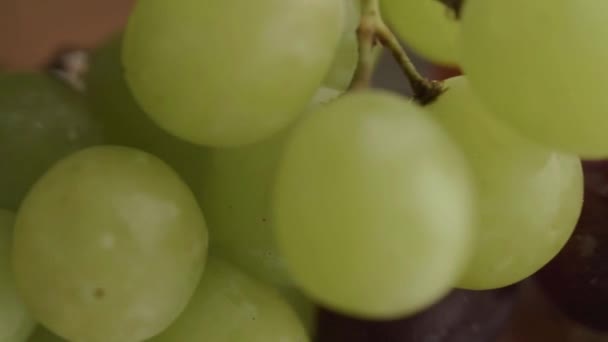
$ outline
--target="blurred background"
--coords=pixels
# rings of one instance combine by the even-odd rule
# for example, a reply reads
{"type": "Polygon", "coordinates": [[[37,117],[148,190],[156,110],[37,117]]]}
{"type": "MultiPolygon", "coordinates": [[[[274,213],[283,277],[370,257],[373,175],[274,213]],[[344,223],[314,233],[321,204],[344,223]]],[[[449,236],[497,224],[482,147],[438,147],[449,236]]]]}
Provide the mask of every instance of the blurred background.
{"type": "MultiPolygon", "coordinates": [[[[102,43],[114,33],[121,30],[135,0],[0,0],[0,69],[19,70],[37,69],[43,67],[58,51],[71,48],[93,48],[102,43]]],[[[499,342],[581,342],[608,341],[608,337],[584,329],[567,320],[549,303],[537,289],[533,281],[529,280],[520,285],[515,310],[499,342]]],[[[376,86],[387,88],[401,92],[408,92],[407,83],[390,57],[385,55],[382,59],[375,78],[376,86]]],[[[441,78],[453,75],[455,71],[438,68],[415,58],[424,73],[433,78],[441,78]]]]}

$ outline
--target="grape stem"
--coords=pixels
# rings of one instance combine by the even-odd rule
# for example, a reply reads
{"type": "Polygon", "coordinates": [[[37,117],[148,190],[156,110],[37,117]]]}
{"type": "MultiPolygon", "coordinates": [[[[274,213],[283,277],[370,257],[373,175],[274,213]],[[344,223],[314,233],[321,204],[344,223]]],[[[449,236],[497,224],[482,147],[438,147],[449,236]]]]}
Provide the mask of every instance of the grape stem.
{"type": "Polygon", "coordinates": [[[351,90],[356,90],[368,88],[370,84],[375,64],[374,62],[373,51],[374,46],[379,43],[390,51],[409,81],[413,91],[414,99],[422,105],[430,103],[440,95],[443,91],[443,87],[442,83],[438,81],[434,81],[424,78],[418,71],[396,37],[382,19],[379,7],[379,0],[361,0],[361,18],[357,31],[358,41],[359,59],[355,74],[349,88],[351,90]]]}

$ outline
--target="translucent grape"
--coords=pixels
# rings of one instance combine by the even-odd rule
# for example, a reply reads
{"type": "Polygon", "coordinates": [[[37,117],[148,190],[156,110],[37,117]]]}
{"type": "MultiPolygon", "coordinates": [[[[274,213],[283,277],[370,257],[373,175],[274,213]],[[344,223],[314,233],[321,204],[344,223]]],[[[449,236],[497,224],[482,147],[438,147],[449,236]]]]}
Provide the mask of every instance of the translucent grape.
{"type": "Polygon", "coordinates": [[[576,157],[552,151],[522,137],[495,119],[478,101],[464,77],[456,77],[447,81],[448,90],[428,107],[453,139],[458,142],[468,158],[476,179],[479,196],[478,206],[479,212],[477,239],[472,260],[459,286],[471,289],[485,289],[501,287],[517,282],[533,274],[556,255],[570,237],[581,209],[582,199],[582,177],[580,161],[576,157]]]}
{"type": "Polygon", "coordinates": [[[285,137],[283,132],[271,139],[260,143],[234,149],[216,149],[210,152],[209,158],[203,174],[202,203],[211,232],[212,248],[216,249],[230,261],[247,271],[258,277],[278,285],[286,285],[291,283],[285,271],[282,259],[276,250],[269,207],[272,184],[274,180],[276,165],[281,154],[285,137]]]}
{"type": "Polygon", "coordinates": [[[302,111],[329,70],[343,27],[343,0],[267,0],[245,1],[179,0],[168,2],[164,0],[148,0],[137,3],[126,32],[123,55],[128,82],[142,108],[162,127],[177,136],[196,143],[217,146],[228,146],[252,143],[267,138],[286,126],[302,111]]]}
{"type": "Polygon", "coordinates": [[[0,341],[5,342],[22,342],[26,340],[35,327],[35,323],[19,296],[15,287],[10,258],[13,232],[14,214],[5,210],[0,209],[0,341]]]}
{"type": "Polygon", "coordinates": [[[308,341],[305,331],[294,312],[276,291],[249,277],[237,269],[218,259],[210,258],[196,293],[185,311],[175,323],[166,331],[154,338],[149,342],[197,342],[201,341],[228,342],[236,341],[259,342],[279,341],[283,342],[301,342],[308,341]]]}
{"type": "Polygon", "coordinates": [[[383,92],[364,92],[344,96],[303,119],[287,142],[279,168],[273,206],[278,245],[290,273],[305,292],[320,302],[336,310],[370,318],[390,318],[420,310],[446,294],[458,279],[468,258],[473,212],[471,187],[463,156],[435,123],[412,103],[383,92]]]}
{"type": "Polygon", "coordinates": [[[105,146],[89,148],[71,155],[56,164],[36,183],[24,201],[16,220],[13,256],[17,287],[35,318],[60,336],[72,341],[107,342],[140,341],[161,332],[181,313],[194,291],[203,268],[207,249],[207,235],[203,216],[191,192],[170,168],[153,156],[130,148],[105,146]]]}
{"type": "Polygon", "coordinates": [[[456,65],[459,61],[459,41],[460,29],[458,21],[452,13],[438,0],[382,0],[381,3],[383,15],[401,38],[416,52],[434,62],[450,65],[456,65]]]}
{"type": "Polygon", "coordinates": [[[334,57],[333,63],[328,74],[327,74],[323,83],[326,86],[341,90],[347,89],[351,82],[358,62],[358,49],[357,28],[359,24],[360,16],[360,5],[359,1],[349,0],[342,0],[344,3],[346,20],[340,41],[334,57]]]}
{"type": "Polygon", "coordinates": [[[608,45],[604,43],[608,32],[605,16],[608,11],[608,2],[600,0],[572,1],[535,0],[467,0],[464,9],[462,24],[462,64],[472,86],[482,100],[498,117],[511,125],[526,136],[552,147],[590,158],[608,156],[608,140],[605,135],[608,130],[608,98],[604,92],[608,77],[601,69],[608,57],[608,45]]]}
{"type": "MultiPolygon", "coordinates": [[[[283,259],[277,251],[273,228],[273,219],[270,209],[272,188],[275,180],[277,164],[282,153],[284,144],[292,129],[287,129],[262,142],[237,148],[223,148],[209,149],[201,179],[201,201],[210,229],[213,249],[220,255],[254,276],[279,288],[294,305],[305,321],[312,323],[312,304],[298,293],[285,268],[283,259]]],[[[309,107],[313,108],[336,98],[341,93],[331,88],[320,88],[309,107]]]]}
{"type": "Polygon", "coordinates": [[[199,183],[206,152],[204,148],[176,138],[157,126],[139,106],[133,97],[125,81],[120,59],[121,51],[122,36],[112,37],[108,43],[94,53],[91,58],[90,69],[86,77],[87,92],[86,97],[92,111],[103,124],[104,128],[105,141],[110,144],[115,144],[137,148],[153,154],[160,158],[176,170],[192,188],[197,189],[201,187],[199,183]]]}
{"type": "Polygon", "coordinates": [[[16,74],[0,74],[0,190],[0,207],[15,210],[32,185],[55,161],[79,149],[100,143],[101,139],[101,132],[99,124],[92,116],[78,94],[51,77],[41,74],[16,74]]]}

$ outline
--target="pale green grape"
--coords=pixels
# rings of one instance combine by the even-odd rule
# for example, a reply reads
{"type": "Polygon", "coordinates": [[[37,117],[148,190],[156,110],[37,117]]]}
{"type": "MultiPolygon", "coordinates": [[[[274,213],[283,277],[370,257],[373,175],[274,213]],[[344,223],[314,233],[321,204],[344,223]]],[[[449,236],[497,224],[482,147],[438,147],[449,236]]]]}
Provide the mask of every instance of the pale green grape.
{"type": "Polygon", "coordinates": [[[438,0],[381,0],[381,6],[383,15],[401,38],[416,52],[434,62],[451,65],[457,65],[460,59],[459,46],[460,26],[455,16],[438,0]]]}
{"type": "Polygon", "coordinates": [[[290,284],[281,257],[277,254],[272,227],[272,217],[269,209],[272,184],[275,178],[276,165],[281,154],[286,133],[282,132],[268,141],[234,149],[213,149],[210,153],[203,177],[201,193],[202,205],[210,229],[212,248],[216,249],[230,261],[256,276],[280,286],[290,284]]]}
{"type": "Polygon", "coordinates": [[[0,207],[15,210],[32,185],[54,162],[67,155],[82,148],[97,144],[102,140],[100,126],[88,111],[80,96],[71,89],[47,75],[14,73],[15,74],[0,74],[0,207]]]}
{"type": "Polygon", "coordinates": [[[291,342],[301,342],[308,341],[305,330],[290,307],[279,294],[269,287],[249,277],[227,263],[215,258],[210,258],[206,269],[196,292],[187,308],[174,324],[168,330],[149,341],[154,342],[198,342],[202,341],[225,342],[268,342],[272,341],[291,342]]]}
{"type": "MultiPolygon", "coordinates": [[[[208,151],[201,176],[201,188],[194,191],[201,193],[202,206],[209,224],[214,248],[222,251],[225,257],[245,270],[264,280],[279,286],[291,284],[281,259],[277,252],[272,228],[273,220],[270,209],[272,188],[275,180],[277,164],[282,153],[284,144],[292,129],[287,129],[264,141],[251,145],[234,148],[216,148],[208,151]]],[[[333,89],[320,88],[311,107],[314,108],[315,104],[325,103],[335,98],[339,93],[333,89]]]]}
{"type": "Polygon", "coordinates": [[[411,103],[384,92],[358,92],[343,97],[312,113],[299,124],[286,144],[278,173],[278,181],[273,200],[275,224],[279,249],[291,274],[306,293],[329,307],[355,315],[373,318],[390,318],[420,310],[440,298],[456,283],[468,259],[473,211],[473,193],[463,156],[431,118],[411,103]]]}
{"type": "MultiPolygon", "coordinates": [[[[272,227],[273,219],[270,210],[272,187],[275,180],[277,164],[282,152],[285,141],[291,131],[287,129],[262,142],[237,148],[218,148],[209,150],[201,179],[200,197],[209,225],[213,248],[216,252],[254,276],[277,287],[296,303],[297,310],[305,321],[311,322],[311,304],[300,297],[287,273],[282,259],[277,250],[272,227]]],[[[320,88],[309,107],[311,109],[334,99],[341,93],[331,88],[320,88]]]]}
{"type": "Polygon", "coordinates": [[[35,322],[30,316],[24,304],[20,298],[15,287],[10,259],[12,241],[14,218],[14,214],[5,210],[0,209],[0,342],[23,342],[33,330],[35,326],[35,322]]]}
{"type": "Polygon", "coordinates": [[[108,43],[92,55],[89,72],[86,77],[87,92],[86,97],[92,111],[103,124],[105,141],[109,144],[113,144],[134,147],[156,155],[176,170],[192,188],[200,188],[199,182],[204,162],[205,149],[174,137],[158,127],[138,105],[132,95],[125,81],[120,58],[121,51],[122,35],[111,39],[108,43]]]}
{"type": "Polygon", "coordinates": [[[38,327],[33,334],[29,337],[27,341],[30,342],[65,342],[65,340],[53,334],[46,329],[42,327],[38,327]]]}
{"type": "Polygon", "coordinates": [[[344,3],[346,20],[340,41],[334,57],[333,63],[323,82],[324,85],[332,88],[343,90],[347,89],[351,82],[358,62],[358,49],[357,28],[359,24],[360,16],[360,2],[357,0],[342,0],[344,3]]]}
{"type": "Polygon", "coordinates": [[[467,0],[464,9],[462,24],[462,63],[473,88],[493,113],[526,136],[543,144],[588,158],[608,157],[608,114],[608,97],[605,89],[608,82],[608,74],[601,69],[608,59],[608,46],[605,42],[608,32],[605,16],[608,11],[608,2],[601,0],[571,1],[539,0],[467,0]]]}
{"type": "Polygon", "coordinates": [[[138,2],[130,19],[125,37],[123,56],[127,80],[142,108],[162,127],[177,136],[196,143],[217,146],[230,146],[251,143],[267,138],[286,126],[303,110],[328,71],[343,28],[343,0],[266,0],[244,1],[190,0],[147,0],[138,2]]]}
{"type": "Polygon", "coordinates": [[[519,281],[531,275],[556,255],[571,235],[581,209],[582,201],[582,172],[580,162],[576,157],[555,152],[522,137],[495,119],[478,101],[464,76],[447,80],[448,90],[428,107],[446,130],[459,144],[468,157],[478,184],[479,200],[479,214],[477,240],[474,249],[474,254],[468,269],[459,285],[471,289],[485,289],[502,287],[519,281]]]}
{"type": "Polygon", "coordinates": [[[18,213],[15,229],[13,260],[17,287],[35,318],[61,336],[71,341],[122,342],[140,341],[158,333],[168,326],[184,308],[192,295],[204,266],[207,248],[207,235],[203,216],[191,192],[171,169],[152,155],[125,147],[102,146],[90,148],[73,154],[54,165],[34,186],[24,201],[18,213]]]}

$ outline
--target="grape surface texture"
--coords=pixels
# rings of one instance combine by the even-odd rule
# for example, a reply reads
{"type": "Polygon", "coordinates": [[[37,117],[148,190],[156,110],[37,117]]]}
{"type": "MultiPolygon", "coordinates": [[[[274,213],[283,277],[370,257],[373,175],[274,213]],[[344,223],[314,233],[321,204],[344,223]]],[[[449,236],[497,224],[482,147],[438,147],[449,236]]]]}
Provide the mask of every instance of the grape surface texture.
{"type": "Polygon", "coordinates": [[[276,291],[246,275],[228,263],[214,257],[211,257],[201,281],[195,294],[187,308],[176,322],[167,330],[158,336],[150,340],[150,342],[197,342],[201,341],[228,342],[236,341],[259,342],[277,341],[286,342],[305,342],[309,340],[301,323],[292,309],[276,291]]]}
{"type": "Polygon", "coordinates": [[[150,153],[158,157],[175,169],[191,188],[196,189],[200,188],[201,173],[205,162],[206,149],[179,139],[171,135],[159,127],[137,104],[125,80],[121,63],[121,54],[122,34],[112,38],[91,56],[90,69],[86,76],[86,98],[91,110],[103,125],[105,143],[137,148],[150,153]]]}
{"type": "Polygon", "coordinates": [[[393,95],[382,92],[360,92],[345,95],[304,118],[288,139],[279,168],[274,198],[275,228],[279,247],[290,273],[305,292],[319,302],[337,310],[368,317],[388,318],[416,311],[437,300],[453,286],[468,259],[473,211],[471,188],[463,156],[435,123],[414,105],[393,95]]]}
{"type": "Polygon", "coordinates": [[[427,108],[463,150],[467,156],[477,182],[479,216],[473,257],[467,271],[458,286],[471,289],[488,289],[501,287],[515,283],[533,274],[556,255],[571,235],[582,206],[582,172],[580,162],[577,157],[552,151],[521,136],[494,118],[479,102],[472,91],[466,78],[461,76],[446,81],[447,91],[427,108]]]}
{"type": "Polygon", "coordinates": [[[17,287],[33,316],[51,330],[67,340],[99,342],[109,341],[126,342],[146,339],[162,331],[182,312],[193,293],[204,267],[207,249],[207,235],[204,219],[192,193],[171,169],[152,155],[125,147],[102,146],[82,150],[58,162],[36,183],[19,210],[15,227],[13,262],[17,287]]]}
{"type": "Polygon", "coordinates": [[[608,76],[601,67],[608,58],[608,45],[604,43],[608,32],[604,13],[608,13],[608,2],[600,0],[574,1],[534,0],[466,0],[461,25],[462,51],[462,65],[475,91],[494,114],[528,137],[546,145],[588,158],[608,157],[608,140],[605,135],[608,130],[608,98],[605,93],[608,76]]]}
{"type": "MultiPolygon", "coordinates": [[[[274,221],[271,209],[272,196],[279,160],[282,155],[284,146],[292,130],[292,125],[269,139],[250,145],[233,148],[212,148],[208,150],[201,175],[200,188],[202,206],[206,216],[210,231],[212,250],[257,278],[276,286],[294,306],[310,329],[314,320],[314,312],[312,303],[301,295],[287,273],[283,258],[277,249],[273,227],[274,221]]],[[[341,94],[338,90],[322,87],[318,91],[303,116],[309,111],[333,101],[341,94]]]]}
{"type": "Polygon", "coordinates": [[[289,124],[305,107],[328,72],[344,26],[344,5],[342,0],[266,0],[246,1],[178,0],[169,3],[163,0],[138,1],[130,18],[125,37],[123,56],[127,80],[141,106],[159,125],[173,134],[194,143],[216,146],[230,146],[248,144],[267,138],[289,124]]]}

